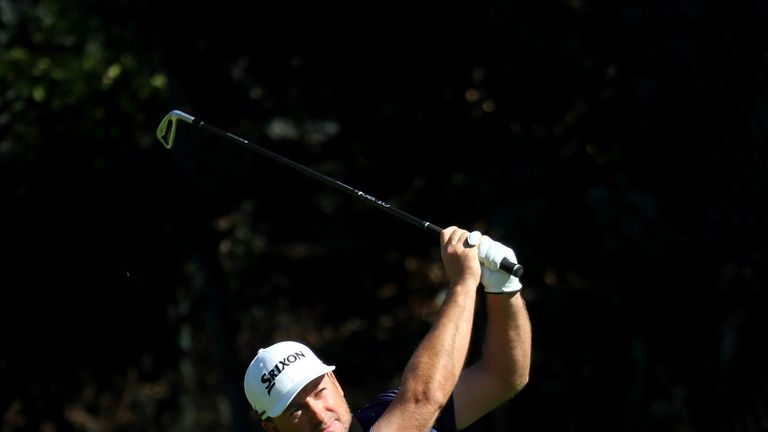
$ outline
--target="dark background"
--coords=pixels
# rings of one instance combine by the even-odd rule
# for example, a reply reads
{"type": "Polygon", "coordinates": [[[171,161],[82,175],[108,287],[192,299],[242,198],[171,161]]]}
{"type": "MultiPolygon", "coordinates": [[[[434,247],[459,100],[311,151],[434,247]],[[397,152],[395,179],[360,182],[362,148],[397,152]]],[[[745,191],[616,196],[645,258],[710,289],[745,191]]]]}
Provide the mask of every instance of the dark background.
{"type": "Polygon", "coordinates": [[[522,279],[534,332],[531,381],[517,397],[470,428],[474,431],[768,431],[768,364],[766,298],[768,244],[768,4],[759,1],[543,2],[538,1],[412,2],[184,2],[4,1],[0,3],[0,396],[1,431],[259,430],[242,391],[242,376],[257,348],[289,336],[311,344],[322,358],[335,364],[353,410],[396,381],[412,350],[428,328],[443,282],[437,238],[354,198],[262,156],[192,127],[181,127],[175,148],[167,152],[153,136],[166,112],[178,108],[437,225],[479,229],[513,248],[526,271],[522,279]]]}

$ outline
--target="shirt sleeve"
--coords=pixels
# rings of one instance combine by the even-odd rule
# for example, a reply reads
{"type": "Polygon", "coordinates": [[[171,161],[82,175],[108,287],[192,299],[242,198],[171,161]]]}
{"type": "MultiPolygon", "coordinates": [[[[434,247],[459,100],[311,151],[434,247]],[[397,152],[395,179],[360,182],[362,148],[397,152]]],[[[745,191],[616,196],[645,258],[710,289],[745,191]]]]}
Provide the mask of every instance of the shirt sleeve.
{"type": "MultiPolygon", "coordinates": [[[[361,425],[365,432],[369,432],[374,423],[378,420],[390,404],[397,393],[397,390],[390,390],[377,396],[366,406],[353,415],[361,425]]],[[[456,432],[456,425],[453,398],[451,394],[446,404],[439,414],[431,430],[433,432],[456,432]]]]}

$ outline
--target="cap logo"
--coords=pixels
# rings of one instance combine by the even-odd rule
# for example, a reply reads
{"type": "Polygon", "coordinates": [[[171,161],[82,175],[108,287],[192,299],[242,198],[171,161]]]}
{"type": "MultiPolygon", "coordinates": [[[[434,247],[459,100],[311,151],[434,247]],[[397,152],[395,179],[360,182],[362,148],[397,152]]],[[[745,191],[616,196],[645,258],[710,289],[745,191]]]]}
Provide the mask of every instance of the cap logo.
{"type": "Polygon", "coordinates": [[[261,382],[265,384],[265,388],[268,396],[271,396],[271,392],[275,385],[277,377],[281,374],[284,369],[300,359],[305,358],[305,354],[301,350],[295,353],[287,356],[272,367],[269,371],[261,375],[261,382]]]}

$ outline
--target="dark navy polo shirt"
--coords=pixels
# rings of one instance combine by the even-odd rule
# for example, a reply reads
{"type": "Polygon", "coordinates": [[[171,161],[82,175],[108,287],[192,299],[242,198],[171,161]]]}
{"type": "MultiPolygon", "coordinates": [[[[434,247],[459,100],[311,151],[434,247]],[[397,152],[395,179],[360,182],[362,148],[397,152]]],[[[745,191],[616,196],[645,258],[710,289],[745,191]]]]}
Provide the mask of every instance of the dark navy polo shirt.
{"type": "MultiPolygon", "coordinates": [[[[354,414],[354,418],[360,423],[364,431],[368,432],[372,426],[380,417],[392,401],[397,393],[397,390],[391,390],[377,396],[366,406],[354,414]]],[[[456,432],[456,425],[453,401],[453,396],[451,395],[446,404],[438,416],[430,432],[456,432]]]]}

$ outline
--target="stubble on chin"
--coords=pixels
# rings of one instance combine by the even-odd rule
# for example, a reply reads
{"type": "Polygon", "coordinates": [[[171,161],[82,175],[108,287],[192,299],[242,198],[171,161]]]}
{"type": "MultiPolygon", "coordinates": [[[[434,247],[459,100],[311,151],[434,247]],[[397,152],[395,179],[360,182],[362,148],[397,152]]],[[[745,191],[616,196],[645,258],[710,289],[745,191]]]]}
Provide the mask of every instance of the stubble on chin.
{"type": "Polygon", "coordinates": [[[351,411],[348,404],[345,399],[344,406],[344,411],[340,415],[340,421],[342,425],[342,430],[345,432],[351,432],[352,416],[351,411]]]}

